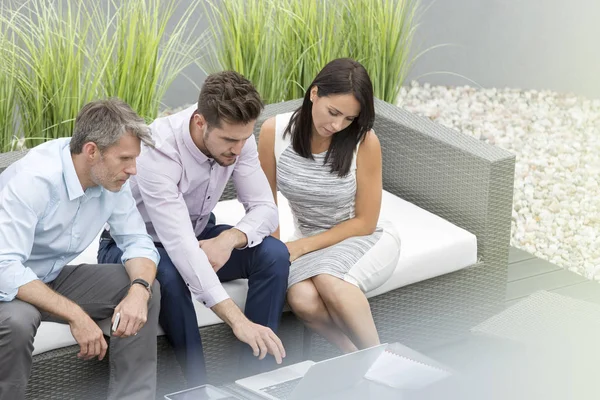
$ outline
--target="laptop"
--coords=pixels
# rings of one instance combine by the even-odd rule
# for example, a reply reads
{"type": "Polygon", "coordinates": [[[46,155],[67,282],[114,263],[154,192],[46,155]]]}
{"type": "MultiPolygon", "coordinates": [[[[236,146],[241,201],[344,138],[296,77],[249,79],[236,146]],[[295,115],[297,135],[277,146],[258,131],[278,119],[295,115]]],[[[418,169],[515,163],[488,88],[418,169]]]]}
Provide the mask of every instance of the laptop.
{"type": "Polygon", "coordinates": [[[362,380],[366,373],[385,349],[387,343],[337,357],[319,362],[305,361],[275,370],[235,381],[236,384],[255,394],[267,399],[276,400],[291,400],[325,398],[329,395],[337,394],[342,391],[350,389],[362,380]]]}
{"type": "Polygon", "coordinates": [[[165,395],[164,400],[240,400],[240,398],[226,392],[209,384],[204,385],[188,389],[165,395]]]}

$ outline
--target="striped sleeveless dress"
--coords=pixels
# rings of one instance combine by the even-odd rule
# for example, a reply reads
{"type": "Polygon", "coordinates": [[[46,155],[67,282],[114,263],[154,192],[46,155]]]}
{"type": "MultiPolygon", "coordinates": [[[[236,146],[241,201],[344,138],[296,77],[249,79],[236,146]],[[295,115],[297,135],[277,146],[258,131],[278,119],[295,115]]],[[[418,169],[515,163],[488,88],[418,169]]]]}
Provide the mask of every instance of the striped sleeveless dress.
{"type": "MultiPolygon", "coordinates": [[[[304,158],[295,152],[291,144],[290,134],[284,139],[283,134],[292,116],[292,112],[276,115],[275,149],[277,189],[287,199],[294,219],[295,231],[290,241],[322,233],[336,225],[355,216],[356,176],[356,150],[350,171],[344,178],[330,172],[330,165],[323,165],[326,152],[313,154],[314,160],[304,158]]],[[[398,261],[400,249],[400,239],[391,225],[385,222],[370,235],[350,237],[337,244],[304,255],[295,260],[290,267],[288,287],[307,279],[322,274],[328,274],[356,285],[364,292],[374,289],[384,283],[394,271],[398,261]]]]}

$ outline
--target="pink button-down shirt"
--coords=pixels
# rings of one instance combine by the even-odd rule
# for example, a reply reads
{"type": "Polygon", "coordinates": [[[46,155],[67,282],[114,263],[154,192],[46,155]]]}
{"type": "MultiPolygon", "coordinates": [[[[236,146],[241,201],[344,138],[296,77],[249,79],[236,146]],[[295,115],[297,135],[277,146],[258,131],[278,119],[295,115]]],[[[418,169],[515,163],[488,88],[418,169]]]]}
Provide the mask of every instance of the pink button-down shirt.
{"type": "Polygon", "coordinates": [[[235,227],[246,234],[249,248],[260,244],[264,238],[274,232],[278,225],[278,214],[267,179],[260,166],[255,137],[251,137],[247,140],[237,161],[231,166],[223,167],[202,153],[193,142],[189,130],[189,122],[197,106],[193,106],[178,113],[154,121],[150,126],[156,145],[156,150],[144,146],[137,160],[137,175],[131,177],[131,188],[149,234],[162,244],[195,298],[209,307],[229,298],[203,251],[199,246],[197,236],[202,232],[228,181],[232,177],[240,202],[245,206],[246,214],[235,227]]]}

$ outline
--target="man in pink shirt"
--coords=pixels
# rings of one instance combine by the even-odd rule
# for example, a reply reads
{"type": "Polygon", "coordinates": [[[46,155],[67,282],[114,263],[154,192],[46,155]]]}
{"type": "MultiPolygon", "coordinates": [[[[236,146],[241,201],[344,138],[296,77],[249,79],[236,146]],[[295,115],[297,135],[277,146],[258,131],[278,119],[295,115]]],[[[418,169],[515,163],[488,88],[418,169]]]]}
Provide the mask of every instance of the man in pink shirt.
{"type": "MultiPolygon", "coordinates": [[[[131,188],[141,214],[161,256],[156,276],[161,285],[161,311],[159,321],[174,349],[189,386],[206,383],[206,373],[202,347],[192,296],[216,313],[231,328],[238,339],[251,347],[253,355],[261,360],[269,353],[280,363],[286,352],[276,334],[285,299],[289,269],[289,254],[284,244],[270,235],[278,228],[278,212],[267,180],[259,163],[253,128],[264,105],[252,83],[235,72],[228,71],[210,75],[204,82],[197,105],[167,117],[157,119],[150,126],[155,145],[155,149],[145,146],[137,160],[137,175],[131,178],[131,188]],[[212,213],[230,177],[234,181],[239,201],[245,206],[246,214],[235,226],[217,225],[212,213]],[[249,288],[244,314],[229,297],[220,282],[247,277],[249,288]]],[[[102,263],[110,263],[120,259],[120,251],[108,232],[104,232],[97,259],[102,263]]],[[[251,356],[252,362],[241,362],[253,372],[261,369],[251,367],[257,363],[248,350],[242,357],[251,356]]]]}

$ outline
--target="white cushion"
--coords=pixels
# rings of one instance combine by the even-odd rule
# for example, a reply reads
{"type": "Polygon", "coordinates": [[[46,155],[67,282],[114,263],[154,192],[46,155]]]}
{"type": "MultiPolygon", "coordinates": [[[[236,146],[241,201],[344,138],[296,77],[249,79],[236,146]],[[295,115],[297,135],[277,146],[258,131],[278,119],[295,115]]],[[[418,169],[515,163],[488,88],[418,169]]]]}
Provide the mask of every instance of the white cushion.
{"type": "Polygon", "coordinates": [[[48,351],[76,344],[75,340],[71,334],[69,326],[70,325],[52,322],[44,321],[40,324],[34,339],[34,346],[33,355],[39,354],[48,351]]]}
{"type": "MultiPolygon", "coordinates": [[[[406,285],[458,270],[477,263],[477,243],[474,235],[427,211],[384,191],[380,215],[380,219],[393,223],[401,239],[401,252],[397,268],[388,281],[378,288],[368,293],[368,298],[406,285]]],[[[76,343],[70,332],[68,325],[48,322],[42,322],[34,341],[34,354],[71,345],[76,343]]],[[[219,224],[235,225],[245,214],[244,208],[236,199],[219,202],[215,208],[214,213],[219,224]]],[[[294,233],[293,218],[286,199],[279,194],[278,201],[280,220],[280,236],[284,242],[294,233]]],[[[243,310],[245,305],[247,289],[247,280],[238,280],[222,284],[234,302],[243,310]]],[[[194,300],[195,308],[199,327],[216,324],[222,322],[211,310],[194,300]]],[[[98,240],[96,239],[84,252],[70,263],[75,265],[83,263],[97,263],[98,240]]],[[[104,331],[108,334],[109,320],[101,322],[104,331]]],[[[159,328],[160,335],[165,333],[159,328]]]]}
{"type": "Polygon", "coordinates": [[[394,225],[401,239],[401,250],[398,264],[395,271],[388,281],[381,286],[367,293],[367,297],[378,295],[400,287],[462,269],[477,262],[477,241],[476,236],[436,215],[431,213],[388,192],[383,191],[380,219],[385,219],[394,225]]]}
{"type": "MultiPolygon", "coordinates": [[[[477,243],[475,235],[437,216],[384,190],[379,220],[389,221],[394,225],[401,239],[401,253],[396,270],[387,282],[378,288],[368,293],[367,297],[375,296],[406,285],[455,271],[477,263],[477,243]]],[[[219,202],[214,211],[218,223],[233,225],[243,217],[245,212],[242,205],[236,199],[219,202]]],[[[280,237],[284,242],[293,235],[293,218],[287,200],[278,192],[278,204],[280,219],[280,237]]]]}

